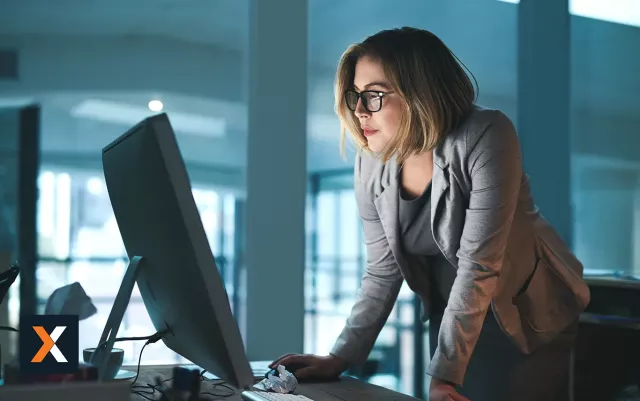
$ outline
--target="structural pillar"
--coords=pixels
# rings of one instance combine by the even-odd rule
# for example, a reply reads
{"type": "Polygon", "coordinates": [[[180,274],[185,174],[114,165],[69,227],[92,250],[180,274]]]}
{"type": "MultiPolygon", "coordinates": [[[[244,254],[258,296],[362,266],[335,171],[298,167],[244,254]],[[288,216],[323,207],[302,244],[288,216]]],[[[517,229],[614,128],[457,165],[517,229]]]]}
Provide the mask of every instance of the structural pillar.
{"type": "Polygon", "coordinates": [[[308,0],[280,0],[274,1],[252,0],[249,2],[250,30],[247,58],[248,130],[246,225],[246,274],[245,343],[250,360],[270,360],[284,353],[298,353],[303,351],[304,307],[305,229],[306,181],[307,52],[308,0]]]}
{"type": "MultiPolygon", "coordinates": [[[[17,208],[18,198],[17,191],[18,187],[17,168],[17,162],[19,150],[18,142],[19,124],[19,113],[13,108],[0,108],[0,273],[5,272],[15,260],[17,255],[16,232],[17,208]]],[[[0,331],[0,363],[6,364],[10,357],[15,355],[17,336],[7,331],[0,331]]],[[[9,309],[9,293],[3,301],[0,293],[0,326],[10,326],[16,322],[10,322],[9,309]]],[[[0,375],[4,367],[0,366],[0,375]]]]}
{"type": "Polygon", "coordinates": [[[633,241],[632,245],[633,255],[633,265],[632,274],[640,277],[640,174],[638,174],[634,193],[634,204],[632,216],[633,216],[633,241]]]}
{"type": "Polygon", "coordinates": [[[534,198],[542,213],[551,223],[568,244],[572,245],[571,159],[570,110],[570,63],[571,59],[570,34],[570,17],[567,0],[521,0],[518,9],[518,88],[517,123],[522,145],[526,172],[530,175],[534,198]]]}
{"type": "MultiPolygon", "coordinates": [[[[13,287],[19,286],[20,315],[36,314],[37,309],[36,275],[37,255],[37,180],[40,164],[40,107],[33,105],[16,105],[12,107],[0,108],[0,273],[6,271],[16,260],[20,265],[21,271],[18,280],[13,287]]],[[[0,342],[4,362],[17,353],[17,337],[5,331],[0,333],[0,342]]],[[[11,322],[8,309],[9,299],[8,294],[4,301],[0,298],[0,326],[15,326],[16,322],[11,322]]]]}

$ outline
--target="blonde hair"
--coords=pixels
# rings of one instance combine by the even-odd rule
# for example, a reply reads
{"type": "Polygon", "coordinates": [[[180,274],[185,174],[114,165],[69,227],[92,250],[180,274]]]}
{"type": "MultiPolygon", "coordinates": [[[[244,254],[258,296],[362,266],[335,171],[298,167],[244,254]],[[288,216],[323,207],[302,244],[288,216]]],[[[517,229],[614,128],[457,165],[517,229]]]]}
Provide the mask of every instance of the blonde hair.
{"type": "Polygon", "coordinates": [[[430,32],[414,28],[405,27],[397,29],[385,30],[371,36],[362,42],[350,46],[341,57],[336,74],[335,87],[335,109],[341,123],[341,151],[344,156],[346,132],[350,134],[359,150],[367,150],[367,143],[357,118],[347,106],[344,98],[345,90],[353,89],[356,63],[360,58],[368,57],[381,63],[384,73],[392,88],[399,95],[404,107],[398,131],[381,154],[384,162],[395,156],[399,164],[413,154],[434,149],[445,135],[458,126],[473,110],[476,94],[474,87],[461,62],[439,38],[430,32]]]}

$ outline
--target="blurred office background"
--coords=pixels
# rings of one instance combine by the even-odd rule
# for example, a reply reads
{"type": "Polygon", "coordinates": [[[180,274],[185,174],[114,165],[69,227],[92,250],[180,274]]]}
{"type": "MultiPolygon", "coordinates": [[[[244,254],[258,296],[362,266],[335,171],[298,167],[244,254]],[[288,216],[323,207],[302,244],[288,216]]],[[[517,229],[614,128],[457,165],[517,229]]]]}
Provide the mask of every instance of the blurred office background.
{"type": "MultiPolygon", "coordinates": [[[[587,274],[631,287],[640,273],[640,49],[640,2],[634,0],[527,2],[489,0],[379,1],[291,0],[191,0],[89,1],[3,0],[0,5],[0,251],[12,258],[33,253],[32,261],[3,306],[9,323],[16,325],[21,309],[40,313],[53,289],[79,281],[98,307],[98,314],[81,323],[81,348],[96,345],[127,265],[127,257],[110,204],[101,169],[101,149],[140,119],[161,111],[170,115],[193,185],[193,194],[234,311],[244,332],[250,359],[268,359],[282,352],[328,353],[354,302],[366,258],[352,187],[352,150],[342,159],[339,152],[339,123],[333,111],[333,79],[338,58],[348,45],[382,29],[407,25],[428,29],[442,38],[474,74],[479,84],[479,104],[503,110],[518,126],[537,201],[584,263],[587,274]],[[37,167],[37,202],[29,209],[27,197],[19,165],[37,167]],[[19,233],[31,210],[37,210],[33,245],[19,233]],[[40,160],[30,159],[28,148],[36,145],[40,160]],[[34,144],[19,133],[33,133],[34,144]],[[271,319],[284,325],[267,326],[271,319]]],[[[419,395],[428,384],[423,372],[428,361],[427,341],[412,292],[405,288],[367,363],[353,374],[405,393],[419,395]]],[[[155,331],[136,291],[121,327],[122,336],[148,335],[155,331]]],[[[161,343],[146,348],[141,362],[147,364],[184,362],[161,343]]],[[[142,343],[122,343],[128,364],[136,364],[142,343]]]]}

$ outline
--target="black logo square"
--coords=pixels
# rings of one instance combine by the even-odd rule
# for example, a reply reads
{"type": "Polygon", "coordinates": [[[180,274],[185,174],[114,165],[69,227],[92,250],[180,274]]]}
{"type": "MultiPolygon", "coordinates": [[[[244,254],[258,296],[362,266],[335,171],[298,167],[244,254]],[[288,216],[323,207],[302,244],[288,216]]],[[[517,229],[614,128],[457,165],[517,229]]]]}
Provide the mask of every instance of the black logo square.
{"type": "Polygon", "coordinates": [[[49,374],[71,374],[77,371],[79,363],[79,319],[77,315],[33,315],[20,317],[19,348],[20,371],[24,374],[44,375],[49,374]]]}

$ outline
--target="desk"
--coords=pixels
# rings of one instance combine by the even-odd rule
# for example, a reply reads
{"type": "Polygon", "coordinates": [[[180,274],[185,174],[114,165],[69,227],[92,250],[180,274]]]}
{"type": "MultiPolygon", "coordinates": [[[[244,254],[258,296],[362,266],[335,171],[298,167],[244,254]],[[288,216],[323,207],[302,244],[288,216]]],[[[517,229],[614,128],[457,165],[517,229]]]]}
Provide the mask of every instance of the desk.
{"type": "MultiPolygon", "coordinates": [[[[419,399],[348,377],[344,377],[337,381],[325,383],[301,383],[296,392],[304,395],[315,401],[368,401],[372,400],[381,401],[417,401],[419,399]]],[[[171,378],[173,366],[168,365],[160,366],[141,366],[140,374],[135,386],[155,383],[155,378],[167,379],[171,378]]],[[[213,392],[221,395],[229,392],[223,387],[213,388],[223,381],[207,380],[202,383],[202,392],[213,392]]],[[[228,401],[241,401],[240,392],[236,391],[233,395],[225,398],[219,398],[212,396],[204,398],[228,401]]],[[[144,397],[132,393],[131,401],[147,401],[144,397]]],[[[123,369],[135,371],[136,367],[128,366],[123,369]]],[[[160,392],[156,392],[156,396],[160,396],[160,392]]]]}
{"type": "Polygon", "coordinates": [[[610,401],[620,399],[629,399],[638,400],[638,397],[619,397],[627,389],[640,385],[640,341],[640,302],[640,281],[624,280],[585,276],[585,280],[589,286],[591,293],[591,302],[580,318],[580,325],[575,350],[575,396],[577,401],[610,401]]]}

